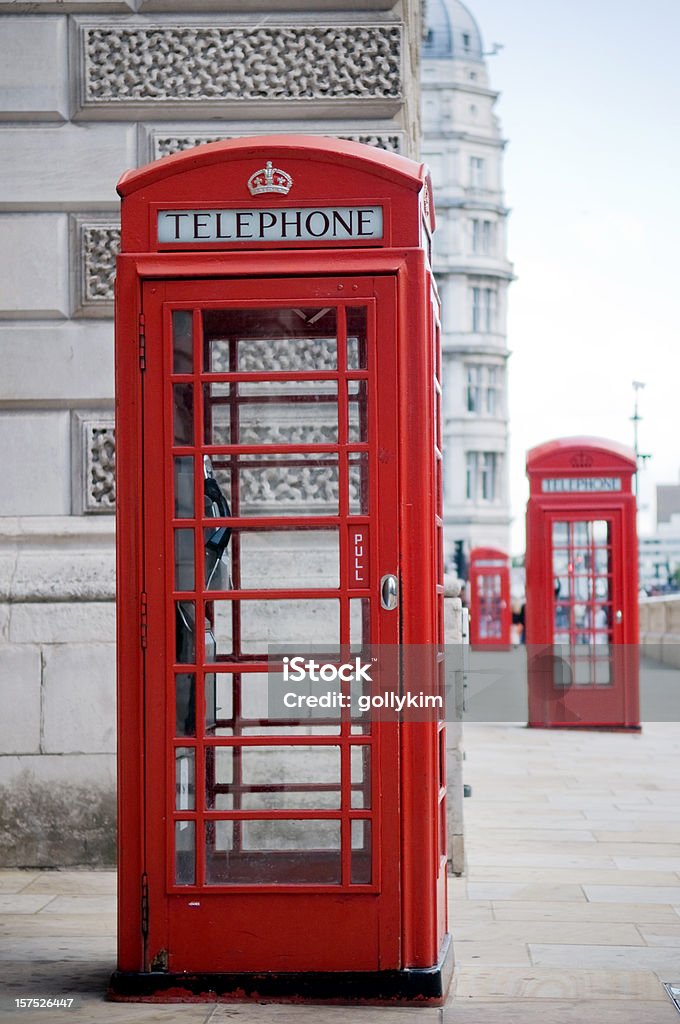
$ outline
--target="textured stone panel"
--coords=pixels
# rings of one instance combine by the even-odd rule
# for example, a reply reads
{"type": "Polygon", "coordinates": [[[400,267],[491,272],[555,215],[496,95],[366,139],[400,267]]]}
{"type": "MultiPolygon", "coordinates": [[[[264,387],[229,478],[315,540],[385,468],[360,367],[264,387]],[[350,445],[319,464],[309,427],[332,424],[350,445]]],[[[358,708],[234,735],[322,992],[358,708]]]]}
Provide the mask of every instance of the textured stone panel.
{"type": "Polygon", "coordinates": [[[12,324],[0,322],[0,401],[55,401],[90,403],[112,402],[114,385],[113,350],[113,324],[106,322],[72,322],[45,324],[12,324]]]}
{"type": "Polygon", "coordinates": [[[132,125],[112,123],[82,126],[76,124],[32,126],[5,126],[0,129],[0,208],[7,210],[63,209],[80,210],[119,210],[119,199],[116,192],[116,183],[122,171],[137,164],[136,131],[132,125]]]}
{"type": "Polygon", "coordinates": [[[27,867],[103,866],[115,863],[115,757],[111,754],[63,755],[8,756],[0,757],[0,863],[6,867],[27,867]]]}
{"type": "Polygon", "coordinates": [[[47,753],[109,753],[115,750],[116,723],[115,702],[115,644],[55,644],[44,649],[43,692],[43,750],[47,753]]]}
{"type": "Polygon", "coordinates": [[[66,17],[48,19],[5,16],[2,21],[2,59],[0,63],[0,118],[6,120],[66,119],[68,115],[67,40],[66,17]]]}
{"type": "Polygon", "coordinates": [[[37,412],[0,413],[0,452],[11,453],[12,457],[3,459],[2,484],[0,491],[0,516],[37,515],[68,515],[70,511],[70,485],[69,412],[37,412]]]}
{"type": "MultiPolygon", "coordinates": [[[[36,14],[61,15],[75,13],[128,13],[135,10],[135,0],[0,0],[0,11],[15,14],[36,14]]],[[[181,1],[186,4],[186,0],[181,1]]]]}
{"type": "Polygon", "coordinates": [[[99,414],[77,413],[74,418],[73,433],[73,465],[80,468],[73,473],[74,489],[73,511],[78,514],[87,513],[115,513],[115,434],[113,416],[103,416],[99,414]]]}
{"type": "Polygon", "coordinates": [[[67,230],[66,216],[59,214],[0,214],[0,318],[12,318],[64,317],[68,315],[69,302],[68,287],[67,230]]]}
{"type": "Polygon", "coordinates": [[[0,750],[7,754],[38,753],[40,749],[40,708],[41,662],[39,647],[0,645],[0,691],[3,709],[0,718],[0,750]]]}
{"type": "MultiPolygon", "coordinates": [[[[199,145],[231,138],[241,134],[237,132],[213,133],[209,134],[197,133],[175,133],[159,130],[151,133],[149,159],[153,160],[195,147],[199,145]]],[[[403,151],[403,133],[341,134],[330,130],[322,134],[346,140],[359,142],[392,152],[399,153],[403,151]]]]}
{"type": "MultiPolygon", "coordinates": [[[[115,641],[115,604],[111,602],[84,602],[62,603],[33,602],[12,604],[8,630],[10,642],[16,645],[39,644],[59,644],[115,641]]],[[[0,662],[3,649],[0,645],[0,662]]]]}
{"type": "Polygon", "coordinates": [[[83,104],[87,106],[133,104],[235,102],[380,100],[399,101],[402,93],[401,29],[398,25],[267,26],[259,27],[155,26],[98,25],[82,25],[81,34],[84,67],[83,104]]]}
{"type": "MultiPolygon", "coordinates": [[[[285,4],[280,0],[257,0],[257,12],[269,11],[279,13],[283,5],[287,11],[302,11],[308,14],[311,8],[320,11],[346,11],[349,5],[347,0],[285,0],[285,4]]],[[[191,11],[206,11],[230,13],[238,12],[253,13],[253,0],[191,0],[191,11]]],[[[139,12],[187,11],[187,0],[138,0],[139,12]]],[[[389,11],[395,6],[396,0],[351,0],[351,11],[389,11]]]]}
{"type": "Polygon", "coordinates": [[[116,269],[116,257],[120,250],[120,228],[118,220],[101,217],[97,218],[75,215],[72,224],[72,246],[76,273],[74,277],[76,289],[74,297],[74,316],[113,317],[114,286],[116,269]]]}

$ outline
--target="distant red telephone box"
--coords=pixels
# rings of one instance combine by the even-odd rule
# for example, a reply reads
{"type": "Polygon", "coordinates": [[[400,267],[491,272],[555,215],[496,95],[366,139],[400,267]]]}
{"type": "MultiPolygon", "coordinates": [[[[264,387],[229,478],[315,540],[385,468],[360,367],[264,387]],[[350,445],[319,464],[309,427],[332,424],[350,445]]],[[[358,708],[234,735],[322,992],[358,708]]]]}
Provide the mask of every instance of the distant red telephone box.
{"type": "MultiPolygon", "coordinates": [[[[278,646],[312,644],[331,651],[443,643],[441,368],[438,304],[428,257],[434,218],[424,166],[361,144],[300,136],[276,136],[212,143],[156,162],[122,177],[122,253],[118,262],[116,318],[118,538],[119,862],[119,959],[110,994],[117,999],[287,998],[442,1001],[453,963],[446,919],[445,731],[440,720],[372,720],[345,706],[311,720],[303,714],[283,721],[271,713],[271,651],[278,646]]],[[[394,691],[418,690],[422,683],[404,659],[395,659],[394,691]]]]}
{"type": "Polygon", "coordinates": [[[470,551],[470,641],[473,646],[502,648],[510,646],[511,636],[510,568],[508,555],[498,549],[477,547],[470,551]]]}
{"type": "Polygon", "coordinates": [[[526,637],[528,646],[529,726],[588,727],[639,729],[638,584],[636,505],[632,487],[636,466],[634,451],[614,442],[578,437],[552,441],[530,450],[526,459],[531,492],[527,508],[526,593],[526,637]]]}

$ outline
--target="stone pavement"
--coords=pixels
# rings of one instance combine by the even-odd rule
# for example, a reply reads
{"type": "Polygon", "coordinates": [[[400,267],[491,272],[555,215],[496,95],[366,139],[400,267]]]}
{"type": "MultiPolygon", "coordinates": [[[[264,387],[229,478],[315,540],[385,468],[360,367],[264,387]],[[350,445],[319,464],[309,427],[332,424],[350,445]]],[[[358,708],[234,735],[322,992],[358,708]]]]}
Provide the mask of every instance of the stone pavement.
{"type": "Polygon", "coordinates": [[[647,724],[642,735],[532,730],[513,724],[465,726],[466,778],[474,793],[466,803],[468,874],[451,883],[451,922],[457,961],[455,984],[446,1008],[440,1009],[213,1004],[156,1005],[104,1003],[102,997],[115,957],[114,873],[108,872],[0,872],[0,1015],[11,1021],[125,1022],[287,1024],[535,1024],[680,1024],[680,1018],[660,983],[680,980],[680,730],[676,724],[647,724]],[[40,995],[76,996],[80,1004],[73,1010],[13,1010],[14,997],[40,995]]]}

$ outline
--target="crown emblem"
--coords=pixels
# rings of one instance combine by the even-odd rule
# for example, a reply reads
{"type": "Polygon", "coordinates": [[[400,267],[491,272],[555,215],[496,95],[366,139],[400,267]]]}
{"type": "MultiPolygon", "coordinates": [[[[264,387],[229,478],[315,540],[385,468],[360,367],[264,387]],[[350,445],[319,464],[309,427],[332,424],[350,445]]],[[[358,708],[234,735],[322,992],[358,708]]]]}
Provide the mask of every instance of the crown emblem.
{"type": "Polygon", "coordinates": [[[247,184],[250,192],[253,196],[265,193],[276,193],[285,195],[289,192],[293,184],[293,179],[288,173],[278,168],[274,168],[271,161],[267,161],[266,167],[253,173],[248,180],[247,184]]]}

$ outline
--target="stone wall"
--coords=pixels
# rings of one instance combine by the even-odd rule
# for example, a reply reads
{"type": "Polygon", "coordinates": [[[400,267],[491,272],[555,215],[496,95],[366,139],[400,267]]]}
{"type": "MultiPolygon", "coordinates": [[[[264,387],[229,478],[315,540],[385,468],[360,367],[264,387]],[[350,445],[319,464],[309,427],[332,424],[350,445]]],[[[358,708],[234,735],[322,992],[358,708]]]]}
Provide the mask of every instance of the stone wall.
{"type": "Polygon", "coordinates": [[[680,595],[667,595],[656,597],[640,599],[640,641],[644,655],[675,668],[680,668],[680,595]]]}
{"type": "Polygon", "coordinates": [[[4,708],[0,726],[0,864],[34,866],[111,863],[114,856],[115,727],[114,559],[113,282],[119,235],[117,179],[128,168],[211,139],[290,131],[343,136],[414,156],[417,149],[421,12],[419,0],[221,0],[0,0],[0,446],[0,684],[4,708]]]}

